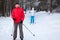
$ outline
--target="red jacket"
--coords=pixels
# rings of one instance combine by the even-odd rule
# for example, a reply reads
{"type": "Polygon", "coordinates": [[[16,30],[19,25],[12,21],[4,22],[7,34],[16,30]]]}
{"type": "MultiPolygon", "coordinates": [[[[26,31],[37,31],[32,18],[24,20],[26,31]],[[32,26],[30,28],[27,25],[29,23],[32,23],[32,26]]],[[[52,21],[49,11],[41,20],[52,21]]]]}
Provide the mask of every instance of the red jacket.
{"type": "Polygon", "coordinates": [[[15,23],[19,23],[19,22],[24,20],[25,15],[24,14],[24,10],[22,8],[18,7],[19,8],[14,8],[12,11],[12,18],[16,20],[14,20],[15,23]]]}

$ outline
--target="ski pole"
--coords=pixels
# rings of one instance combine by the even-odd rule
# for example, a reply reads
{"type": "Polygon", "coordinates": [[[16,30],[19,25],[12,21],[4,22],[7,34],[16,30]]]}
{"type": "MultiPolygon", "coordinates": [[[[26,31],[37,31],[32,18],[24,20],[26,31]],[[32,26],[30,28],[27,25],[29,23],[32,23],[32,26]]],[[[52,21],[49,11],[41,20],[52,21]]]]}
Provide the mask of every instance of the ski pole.
{"type": "Polygon", "coordinates": [[[34,34],[23,24],[26,29],[34,36],[36,35],[34,34]]]}

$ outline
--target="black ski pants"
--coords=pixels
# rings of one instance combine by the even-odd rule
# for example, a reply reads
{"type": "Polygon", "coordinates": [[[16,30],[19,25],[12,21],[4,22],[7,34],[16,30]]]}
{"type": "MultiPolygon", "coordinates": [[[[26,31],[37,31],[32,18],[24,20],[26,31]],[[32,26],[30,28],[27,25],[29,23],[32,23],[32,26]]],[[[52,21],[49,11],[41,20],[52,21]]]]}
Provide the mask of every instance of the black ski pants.
{"type": "Polygon", "coordinates": [[[23,39],[23,31],[22,27],[23,23],[21,22],[19,23],[14,23],[14,28],[13,39],[15,40],[17,37],[17,29],[19,26],[19,30],[20,38],[23,39]]]}

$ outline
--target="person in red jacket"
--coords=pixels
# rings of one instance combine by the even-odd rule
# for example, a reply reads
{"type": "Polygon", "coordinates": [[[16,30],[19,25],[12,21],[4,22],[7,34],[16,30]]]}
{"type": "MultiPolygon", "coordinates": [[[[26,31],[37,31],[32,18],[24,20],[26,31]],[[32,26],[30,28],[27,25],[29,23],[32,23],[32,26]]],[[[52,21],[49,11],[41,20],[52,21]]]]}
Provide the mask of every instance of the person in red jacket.
{"type": "Polygon", "coordinates": [[[21,7],[20,9],[20,5],[18,3],[14,6],[16,7],[12,10],[12,18],[14,22],[14,29],[13,40],[15,40],[17,36],[17,28],[19,24],[19,26],[20,36],[21,40],[23,40],[23,32],[22,27],[25,15],[24,16],[24,11],[21,7]]]}

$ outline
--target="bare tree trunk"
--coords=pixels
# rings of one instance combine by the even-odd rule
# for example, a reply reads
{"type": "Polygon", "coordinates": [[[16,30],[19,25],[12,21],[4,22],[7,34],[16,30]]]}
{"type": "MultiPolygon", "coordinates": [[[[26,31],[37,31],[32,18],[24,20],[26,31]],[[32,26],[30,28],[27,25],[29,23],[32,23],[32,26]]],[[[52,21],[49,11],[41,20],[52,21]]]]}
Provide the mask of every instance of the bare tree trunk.
{"type": "Polygon", "coordinates": [[[10,16],[10,12],[9,14],[10,8],[10,4],[9,0],[7,0],[6,3],[6,16],[10,16]]]}
{"type": "Polygon", "coordinates": [[[52,4],[52,0],[50,2],[50,12],[51,14],[53,9],[52,4]]]}
{"type": "Polygon", "coordinates": [[[6,14],[6,0],[4,0],[4,17],[6,14]]]}

